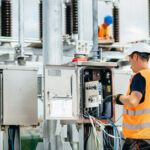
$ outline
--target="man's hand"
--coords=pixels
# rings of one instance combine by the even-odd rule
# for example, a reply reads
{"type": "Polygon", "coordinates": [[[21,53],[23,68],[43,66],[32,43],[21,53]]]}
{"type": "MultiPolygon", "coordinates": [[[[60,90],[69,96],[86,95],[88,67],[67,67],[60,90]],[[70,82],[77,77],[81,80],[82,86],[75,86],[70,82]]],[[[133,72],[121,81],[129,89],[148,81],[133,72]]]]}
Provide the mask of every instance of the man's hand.
{"type": "Polygon", "coordinates": [[[120,102],[120,96],[123,94],[116,94],[114,97],[116,104],[124,105],[120,102]]]}

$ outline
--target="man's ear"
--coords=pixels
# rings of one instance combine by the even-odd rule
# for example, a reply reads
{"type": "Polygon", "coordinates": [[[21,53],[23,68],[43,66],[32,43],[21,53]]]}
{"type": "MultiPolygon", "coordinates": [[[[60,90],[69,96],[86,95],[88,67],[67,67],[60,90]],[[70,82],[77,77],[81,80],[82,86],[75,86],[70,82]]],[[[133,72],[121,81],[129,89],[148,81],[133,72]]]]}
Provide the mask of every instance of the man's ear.
{"type": "Polygon", "coordinates": [[[135,53],[133,56],[134,60],[136,60],[136,62],[139,58],[138,54],[135,53]]]}

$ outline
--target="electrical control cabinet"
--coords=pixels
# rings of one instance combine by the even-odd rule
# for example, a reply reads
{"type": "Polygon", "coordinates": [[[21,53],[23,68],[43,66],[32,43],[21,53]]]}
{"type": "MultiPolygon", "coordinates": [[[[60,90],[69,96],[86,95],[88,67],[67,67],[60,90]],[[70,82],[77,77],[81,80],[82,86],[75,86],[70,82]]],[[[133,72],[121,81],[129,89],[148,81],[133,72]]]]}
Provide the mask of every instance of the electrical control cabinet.
{"type": "Polygon", "coordinates": [[[114,115],[114,104],[112,99],[113,91],[113,87],[112,83],[113,79],[113,67],[117,65],[114,63],[87,62],[78,62],[67,65],[45,65],[44,85],[45,91],[44,89],[45,101],[45,120],[54,120],[58,119],[63,120],[78,120],[87,114],[92,115],[99,119],[102,116],[107,116],[111,119],[114,115]]]}
{"type": "Polygon", "coordinates": [[[81,96],[83,100],[81,104],[81,112],[86,115],[87,114],[91,115],[97,118],[99,118],[102,116],[107,116],[110,118],[114,117],[113,116],[113,100],[112,96],[113,94],[112,75],[112,69],[103,67],[86,67],[82,70],[81,75],[82,73],[82,79],[81,81],[83,86],[82,87],[82,92],[81,96]],[[87,91],[89,91],[88,93],[87,95],[87,91]],[[91,105],[87,105],[87,103],[89,104],[91,105]],[[107,99],[107,100],[104,99],[108,98],[107,99]],[[89,94],[90,92],[90,96],[89,94]],[[85,98],[85,102],[84,100],[85,98]]]}
{"type": "Polygon", "coordinates": [[[38,69],[29,67],[21,66],[0,66],[0,125],[37,125],[38,121],[37,104],[37,70],[38,69]]]}

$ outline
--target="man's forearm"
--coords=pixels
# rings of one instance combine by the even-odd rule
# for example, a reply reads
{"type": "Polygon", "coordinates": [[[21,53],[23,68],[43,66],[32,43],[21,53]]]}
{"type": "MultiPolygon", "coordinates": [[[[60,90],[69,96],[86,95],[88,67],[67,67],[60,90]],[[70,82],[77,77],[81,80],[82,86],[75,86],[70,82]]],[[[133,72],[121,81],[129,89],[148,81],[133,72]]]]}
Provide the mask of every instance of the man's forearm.
{"type": "Polygon", "coordinates": [[[128,107],[136,107],[139,103],[141,98],[141,94],[140,96],[138,96],[139,92],[137,93],[138,92],[133,92],[135,93],[127,96],[122,95],[120,96],[120,100],[122,103],[122,104],[127,106],[128,107]]]}
{"type": "Polygon", "coordinates": [[[121,103],[124,105],[125,105],[129,107],[133,107],[132,102],[131,104],[129,96],[127,96],[121,95],[120,98],[121,103]]]}

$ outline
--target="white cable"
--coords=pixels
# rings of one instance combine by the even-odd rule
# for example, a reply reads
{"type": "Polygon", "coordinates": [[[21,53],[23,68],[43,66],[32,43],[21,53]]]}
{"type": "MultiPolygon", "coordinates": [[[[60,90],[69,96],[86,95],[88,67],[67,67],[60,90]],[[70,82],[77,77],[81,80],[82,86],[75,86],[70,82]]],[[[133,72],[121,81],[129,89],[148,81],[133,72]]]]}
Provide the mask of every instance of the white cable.
{"type": "MultiPolygon", "coordinates": [[[[102,122],[100,120],[97,121],[97,119],[95,117],[89,115],[89,120],[91,116],[91,119],[93,118],[93,120],[95,120],[96,122],[99,125],[99,127],[101,127],[101,128],[109,137],[112,137],[112,138],[117,138],[118,140],[119,138],[121,139],[120,137],[116,137],[106,132],[104,129],[105,127],[104,126],[107,125],[102,122]],[[100,123],[101,123],[101,124],[100,123]]],[[[84,114],[82,114],[83,116],[88,117],[88,116],[84,115],[84,114]]],[[[110,124],[110,125],[113,126],[110,124]]],[[[90,121],[92,121],[90,120],[90,121]]],[[[91,123],[92,124],[92,122],[91,123]]],[[[93,125],[94,126],[94,124],[93,125]]],[[[97,130],[95,129],[95,130],[97,130]]],[[[94,127],[95,128],[95,127],[94,127]]]]}
{"type": "MultiPolygon", "coordinates": [[[[113,138],[120,139],[122,139],[120,137],[116,137],[108,133],[103,129],[102,129],[108,136],[113,138]]],[[[99,126],[101,127],[101,124],[97,121],[96,121],[99,126]]]]}
{"type": "Polygon", "coordinates": [[[97,136],[96,129],[94,125],[93,121],[90,115],[89,114],[89,118],[92,125],[94,134],[95,136],[95,142],[97,147],[96,138],[101,146],[102,145],[100,141],[99,136],[97,136]]]}
{"type": "MultiPolygon", "coordinates": [[[[104,129],[105,127],[104,126],[105,124],[99,120],[98,119],[98,122],[96,118],[92,116],[93,120],[95,120],[96,123],[100,126],[103,131],[104,132],[109,136],[112,138],[116,139],[117,139],[117,140],[122,138],[118,137],[117,137],[107,133],[104,129]]],[[[117,141],[117,147],[119,147],[119,143],[117,141]]]]}
{"type": "Polygon", "coordinates": [[[104,130],[104,126],[101,125],[105,125],[103,123],[99,124],[101,123],[98,121],[93,117],[92,117],[95,121],[101,128],[107,135],[113,138],[122,139],[120,137],[116,137],[108,133],[104,130]]]}
{"type": "MultiPolygon", "coordinates": [[[[96,141],[97,135],[95,127],[92,119],[90,115],[89,114],[89,118],[93,128],[93,132],[95,136],[95,143],[96,141]]],[[[99,140],[99,139],[98,138],[98,140],[99,140]]]]}
{"type": "MultiPolygon", "coordinates": [[[[97,135],[96,130],[93,121],[94,120],[96,124],[100,127],[101,130],[110,137],[115,139],[122,139],[119,137],[114,136],[108,133],[104,129],[105,128],[105,125],[108,125],[108,124],[103,123],[102,121],[98,120],[95,117],[89,115],[90,116],[84,115],[84,114],[81,114],[82,116],[87,117],[90,119],[90,122],[91,122],[93,129],[93,132],[94,132],[95,136],[97,138],[100,145],[103,145],[100,143],[99,136],[97,135]],[[94,119],[92,120],[92,119],[94,119]]],[[[112,126],[111,124],[109,124],[110,125],[112,126]]],[[[95,141],[96,142],[96,140],[95,141]]],[[[118,142],[117,142],[118,143],[118,142]]],[[[118,145],[117,146],[118,146],[118,145]]]]}

